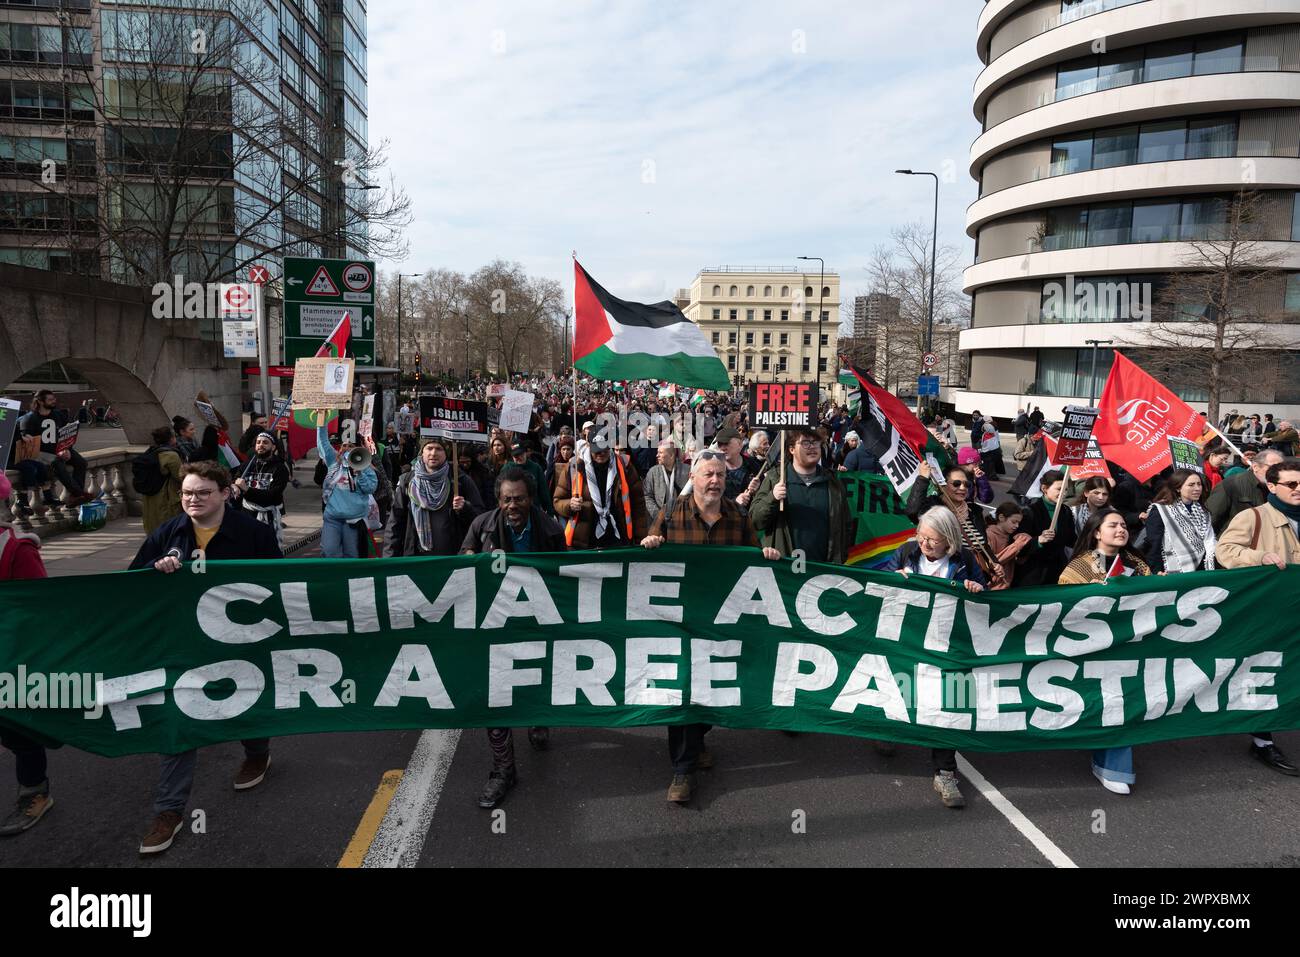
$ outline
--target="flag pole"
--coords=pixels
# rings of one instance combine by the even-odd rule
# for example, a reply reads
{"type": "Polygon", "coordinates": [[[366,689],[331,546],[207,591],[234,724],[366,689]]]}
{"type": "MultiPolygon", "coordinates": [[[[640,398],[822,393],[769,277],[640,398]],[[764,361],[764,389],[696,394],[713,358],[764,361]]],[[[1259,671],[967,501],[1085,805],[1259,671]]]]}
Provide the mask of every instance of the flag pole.
{"type": "Polygon", "coordinates": [[[1062,510],[1067,507],[1064,501],[1069,482],[1070,467],[1066,465],[1063,473],[1062,488],[1055,510],[1053,511],[1052,520],[1048,530],[1054,533],[1056,529],[1057,521],[1062,510]]]}
{"type": "Polygon", "coordinates": [[[570,344],[569,354],[572,366],[573,386],[573,430],[575,442],[579,439],[580,435],[578,424],[578,382],[575,349],[578,318],[577,309],[577,269],[576,250],[571,250],[575,268],[574,277],[574,309],[573,340],[570,344]]]}
{"type": "Polygon", "coordinates": [[[453,438],[452,445],[452,449],[453,453],[452,458],[453,482],[453,498],[459,497],[459,468],[458,443],[453,438]]]}
{"type": "Polygon", "coordinates": [[[1245,455],[1230,439],[1230,438],[1207,420],[1207,429],[1216,435],[1239,457],[1245,460],[1245,455]]]}
{"type": "MultiPolygon", "coordinates": [[[[784,485],[786,482],[786,430],[782,429],[780,433],[780,441],[781,445],[780,452],[780,482],[784,485]]],[[[785,512],[785,499],[779,503],[781,512],[785,512]]],[[[787,488],[787,498],[788,496],[788,486],[787,488]]]]}

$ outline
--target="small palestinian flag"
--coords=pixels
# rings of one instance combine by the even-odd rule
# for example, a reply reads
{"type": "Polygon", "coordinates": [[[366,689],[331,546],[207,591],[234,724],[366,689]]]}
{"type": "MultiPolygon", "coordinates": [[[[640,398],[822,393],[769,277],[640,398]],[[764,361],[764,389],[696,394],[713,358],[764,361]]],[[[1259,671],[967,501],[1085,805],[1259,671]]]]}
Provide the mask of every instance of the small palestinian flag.
{"type": "Polygon", "coordinates": [[[922,457],[929,461],[932,469],[946,470],[950,460],[947,452],[939,441],[899,399],[882,387],[866,372],[850,366],[860,386],[862,397],[862,411],[857,423],[859,436],[866,448],[878,461],[900,497],[907,496],[916,478],[922,457]]]}
{"type": "Polygon", "coordinates": [[[1129,568],[1123,563],[1121,554],[1117,554],[1114,559],[1107,573],[1106,577],[1107,581],[1117,578],[1129,577],[1134,574],[1133,570],[1129,568]]]}
{"type": "Polygon", "coordinates": [[[689,400],[689,406],[693,409],[697,409],[705,402],[705,396],[703,390],[696,390],[689,400]]]}
{"type": "Polygon", "coordinates": [[[575,367],[599,379],[612,380],[658,379],[682,385],[720,391],[728,389],[730,384],[726,369],[700,329],[670,301],[644,305],[615,298],[592,279],[575,259],[575,325],[573,351],[575,367]]]}

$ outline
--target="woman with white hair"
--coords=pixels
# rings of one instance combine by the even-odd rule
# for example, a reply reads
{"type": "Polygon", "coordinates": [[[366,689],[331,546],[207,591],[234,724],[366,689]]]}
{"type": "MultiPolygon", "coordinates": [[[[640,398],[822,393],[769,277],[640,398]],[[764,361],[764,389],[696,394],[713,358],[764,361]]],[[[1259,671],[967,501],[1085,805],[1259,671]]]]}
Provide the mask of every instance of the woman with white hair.
{"type": "MultiPolygon", "coordinates": [[[[962,583],[966,591],[975,593],[983,591],[987,582],[973,554],[962,545],[961,527],[951,509],[936,505],[920,515],[916,538],[902,545],[890,560],[885,568],[907,576],[913,573],[962,583]]],[[[959,808],[966,806],[959,787],[954,749],[934,748],[931,753],[934,776],[934,787],[946,807],[959,808]]]]}

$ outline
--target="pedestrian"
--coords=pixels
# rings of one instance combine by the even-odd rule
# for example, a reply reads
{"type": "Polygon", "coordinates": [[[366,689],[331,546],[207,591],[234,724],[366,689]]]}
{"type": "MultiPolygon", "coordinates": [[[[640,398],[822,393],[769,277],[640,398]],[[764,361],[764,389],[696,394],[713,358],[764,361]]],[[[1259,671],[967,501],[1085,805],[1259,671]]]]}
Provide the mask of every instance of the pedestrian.
{"type": "MultiPolygon", "coordinates": [[[[558,522],[537,504],[537,491],[532,474],[517,466],[506,467],[497,478],[495,484],[496,507],[477,516],[470,524],[461,546],[463,554],[489,554],[498,550],[509,553],[558,552],[566,550],[564,532],[558,522]]],[[[479,807],[487,809],[495,807],[516,784],[517,775],[512,728],[488,728],[487,735],[493,758],[493,768],[478,800],[479,807]]],[[[528,734],[530,745],[536,750],[545,750],[549,745],[549,727],[530,727],[528,734]]]]}
{"type": "MultiPolygon", "coordinates": [[[[520,442],[515,442],[510,449],[512,463],[530,473],[534,480],[534,489],[547,489],[548,485],[544,468],[535,460],[527,446],[520,442]]],[[[551,506],[550,499],[545,496],[538,500],[548,511],[551,506]]]]}
{"type": "Polygon", "coordinates": [[[279,547],[283,550],[283,520],[285,512],[284,495],[290,476],[288,467],[279,455],[274,436],[268,432],[262,432],[255,440],[253,447],[254,455],[232,487],[232,494],[238,501],[239,506],[273,530],[279,547]]]}
{"type": "Polygon", "coordinates": [[[1027,562],[1032,536],[1019,530],[1025,515],[1019,505],[1010,500],[1000,504],[995,510],[993,523],[986,525],[986,536],[990,549],[1002,571],[1002,577],[1009,589],[1017,584],[1015,579],[1017,568],[1027,562]]]}
{"type": "MultiPolygon", "coordinates": [[[[144,541],[130,565],[131,570],[152,568],[164,574],[174,574],[196,555],[212,561],[276,559],[283,557],[272,529],[240,510],[227,508],[231,493],[230,472],[213,462],[203,461],[182,466],[182,514],[163,524],[144,541]]],[[[148,855],[167,851],[182,827],[197,764],[197,749],[164,756],[154,799],[155,820],[139,846],[139,854],[148,855]]],[[[264,780],[270,764],[269,738],[244,739],[245,758],[234,779],[234,790],[243,791],[256,787],[264,780]]]]}
{"type": "MultiPolygon", "coordinates": [[[[987,581],[973,553],[962,545],[962,530],[951,508],[932,507],[919,517],[916,537],[902,545],[890,558],[883,570],[897,572],[906,577],[913,573],[957,583],[968,593],[978,593],[984,590],[987,581]]],[[[932,748],[933,787],[947,808],[963,808],[966,801],[960,790],[954,748],[932,748]]]]}
{"type": "Polygon", "coordinates": [[[1279,451],[1286,457],[1294,456],[1296,450],[1296,446],[1300,438],[1292,422],[1288,420],[1284,420],[1278,423],[1276,430],[1269,430],[1266,425],[1263,439],[1267,444],[1269,448],[1279,451]]]}
{"type": "Polygon", "coordinates": [[[1285,459],[1281,452],[1274,449],[1266,449],[1259,452],[1251,462],[1249,470],[1224,479],[1211,493],[1205,503],[1210,515],[1215,532],[1220,535],[1233,519],[1242,512],[1265,504],[1268,497],[1266,476],[1269,468],[1285,459]]]}
{"type": "Polygon", "coordinates": [[[455,491],[446,445],[442,439],[430,438],[425,441],[411,468],[400,476],[393,498],[393,506],[384,531],[384,557],[455,555],[461,547],[471,522],[485,509],[478,487],[468,476],[461,474],[458,479],[459,491],[455,491]]]}
{"type": "Polygon", "coordinates": [[[565,522],[565,541],[571,549],[631,547],[643,539],[648,525],[642,483],[634,468],[612,452],[609,438],[603,433],[595,433],[589,441],[585,453],[576,457],[567,469],[558,469],[553,502],[556,515],[565,522]]]}
{"type": "Polygon", "coordinates": [[[67,490],[72,505],[82,504],[95,498],[85,490],[86,461],[73,447],[58,451],[57,433],[70,422],[66,410],[59,408],[57,394],[47,388],[35,392],[32,411],[19,420],[18,430],[21,435],[39,437],[38,459],[67,490]]]}
{"type": "MultiPolygon", "coordinates": [[[[203,458],[202,451],[197,432],[197,428],[191,420],[179,415],[172,418],[172,426],[177,438],[176,449],[184,463],[198,461],[203,458]]],[[[208,460],[216,461],[215,457],[208,460]]]]}
{"type": "Polygon", "coordinates": [[[964,471],[970,483],[967,487],[966,497],[968,501],[989,504],[993,502],[995,495],[994,489],[988,479],[986,471],[982,466],[982,457],[975,449],[963,447],[957,450],[957,461],[964,471]]]}
{"type": "Polygon", "coordinates": [[[681,460],[676,442],[671,436],[662,440],[657,451],[657,464],[645,475],[644,488],[648,526],[653,525],[663,511],[671,506],[689,482],[690,470],[688,465],[681,460]]]}
{"type": "Polygon", "coordinates": [[[1029,433],[1031,435],[1038,433],[1042,428],[1045,417],[1038,406],[1034,406],[1029,418],[1029,424],[1030,428],[1029,433]]]}
{"type": "MultiPolygon", "coordinates": [[[[0,722],[0,745],[14,754],[17,795],[13,809],[0,820],[0,836],[14,836],[34,826],[53,806],[47,770],[47,754],[44,746],[21,731],[0,722]]],[[[46,578],[47,574],[40,550],[41,542],[38,537],[7,523],[0,523],[0,582],[46,578]]],[[[13,491],[9,480],[0,469],[0,501],[9,498],[13,491]]]]}
{"type": "Polygon", "coordinates": [[[1112,493],[1110,480],[1102,476],[1091,476],[1084,481],[1076,494],[1068,503],[1072,511],[1075,527],[1081,529],[1093,513],[1109,505],[1112,493]]]}
{"type": "Polygon", "coordinates": [[[851,431],[846,434],[845,441],[848,451],[840,468],[841,471],[858,472],[866,472],[876,474],[884,474],[877,458],[868,450],[856,431],[851,431]]]}
{"type": "MultiPolygon", "coordinates": [[[[1152,574],[1151,568],[1137,551],[1129,546],[1129,530],[1123,514],[1116,509],[1104,508],[1092,514],[1077,538],[1072,559],[1059,575],[1058,583],[1062,585],[1091,584],[1103,583],[1112,577],[1147,576],[1152,574]]],[[[1128,795],[1135,780],[1132,746],[1094,750],[1092,761],[1092,772],[1107,791],[1122,795],[1128,795]]]]}
{"type": "Polygon", "coordinates": [[[726,497],[734,501],[743,508],[747,508],[758,488],[757,475],[763,463],[743,454],[744,444],[739,432],[734,429],[722,428],[715,433],[715,447],[724,453],[727,469],[726,497]]]}
{"type": "Polygon", "coordinates": [[[241,455],[246,457],[253,454],[253,448],[258,436],[267,430],[268,426],[267,417],[264,413],[253,413],[251,417],[251,423],[241,436],[238,443],[237,450],[241,455]]]}
{"type": "Polygon", "coordinates": [[[182,460],[176,446],[177,441],[174,429],[164,426],[153,430],[151,437],[153,443],[145,452],[132,459],[132,476],[134,488],[142,497],[144,531],[148,535],[182,512],[180,493],[182,460]]]}
{"type": "Polygon", "coordinates": [[[337,452],[331,445],[326,426],[320,425],[317,431],[317,447],[325,473],[322,482],[324,508],[321,535],[321,553],[324,558],[358,558],[360,535],[365,532],[372,496],[378,485],[378,478],[373,468],[354,469],[350,466],[348,454],[354,446],[342,442],[337,452]]]}
{"type": "Polygon", "coordinates": [[[1260,414],[1256,413],[1251,415],[1248,422],[1241,435],[1241,443],[1243,447],[1249,444],[1257,444],[1262,441],[1263,431],[1260,414]]]}
{"type": "MultiPolygon", "coordinates": [[[[1268,565],[1283,569],[1290,565],[1300,564],[1300,458],[1287,458],[1270,465],[1264,475],[1268,493],[1266,503],[1239,513],[1219,537],[1216,552],[1217,563],[1224,568],[1258,567],[1268,565]]],[[[1274,743],[1272,731],[1253,734],[1251,755],[1273,769],[1290,776],[1300,775],[1300,771],[1274,743]]]]}
{"type": "Polygon", "coordinates": [[[1001,444],[1001,440],[994,421],[991,416],[982,423],[982,433],[979,444],[980,457],[984,472],[999,476],[1004,475],[1006,471],[1001,444]]]}
{"type": "Polygon", "coordinates": [[[755,531],[784,557],[790,557],[795,550],[802,550],[808,561],[845,564],[852,539],[850,511],[845,490],[835,472],[820,465],[822,446],[819,434],[814,429],[790,429],[785,432],[785,453],[790,461],[784,482],[777,468],[769,469],[754,497],[749,516],[755,531]]]}
{"type": "Polygon", "coordinates": [[[1022,407],[1018,409],[1017,416],[1013,424],[1014,432],[1018,443],[1028,435],[1029,431],[1029,418],[1025,409],[1022,407]]]}
{"type": "Polygon", "coordinates": [[[1005,589],[1010,584],[1001,579],[1001,569],[987,540],[986,523],[983,510],[977,505],[971,493],[974,482],[962,466],[949,466],[945,472],[943,485],[935,484],[935,493],[928,492],[933,474],[929,462],[922,460],[905,506],[905,512],[912,521],[919,522],[921,515],[934,507],[948,508],[957,520],[963,545],[972,552],[991,587],[997,590],[1005,589]]]}
{"type": "Polygon", "coordinates": [[[1204,482],[1200,473],[1187,469],[1176,469],[1153,500],[1147,516],[1145,550],[1146,561],[1153,571],[1177,573],[1214,569],[1217,542],[1209,512],[1202,503],[1204,482]]]}
{"type": "Polygon", "coordinates": [[[1070,508],[1061,501],[1064,490],[1063,472],[1050,470],[1041,474],[1039,482],[1040,497],[1033,499],[1026,509],[1021,529],[1033,538],[1025,565],[1017,571],[1018,585],[1029,586],[1051,584],[1057,581],[1068,563],[1070,547],[1079,536],[1070,508]],[[1053,518],[1059,508],[1060,514],[1053,529],[1053,518]]]}
{"type": "Polygon", "coordinates": [[[1203,454],[1206,484],[1205,492],[1207,496],[1224,478],[1223,474],[1233,460],[1233,452],[1224,445],[1218,445],[1207,448],[1203,454]]]}
{"type": "MultiPolygon", "coordinates": [[[[671,507],[662,512],[640,543],[645,549],[654,549],[666,544],[759,547],[753,528],[738,505],[725,497],[727,472],[725,452],[701,451],[693,464],[690,475],[692,493],[677,498],[671,507]]],[[[693,794],[696,770],[713,768],[713,757],[705,744],[705,736],[712,726],[702,723],[668,725],[668,746],[673,775],[667,794],[668,803],[688,804],[693,794]]],[[[762,553],[769,561],[779,558],[779,552],[772,548],[763,548],[762,553]]]]}

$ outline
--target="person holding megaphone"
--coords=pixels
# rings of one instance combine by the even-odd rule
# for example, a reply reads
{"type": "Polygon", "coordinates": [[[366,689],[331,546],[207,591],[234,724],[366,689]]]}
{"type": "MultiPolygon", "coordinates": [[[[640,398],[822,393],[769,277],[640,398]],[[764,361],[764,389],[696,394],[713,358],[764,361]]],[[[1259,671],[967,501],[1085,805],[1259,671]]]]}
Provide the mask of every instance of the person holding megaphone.
{"type": "Polygon", "coordinates": [[[321,537],[321,553],[324,558],[359,558],[358,528],[364,528],[369,508],[370,498],[378,486],[378,479],[370,465],[371,455],[367,450],[351,444],[342,444],[337,453],[331,446],[327,429],[323,423],[329,412],[318,413],[317,447],[320,457],[326,468],[326,474],[322,484],[324,509],[321,537]]]}

